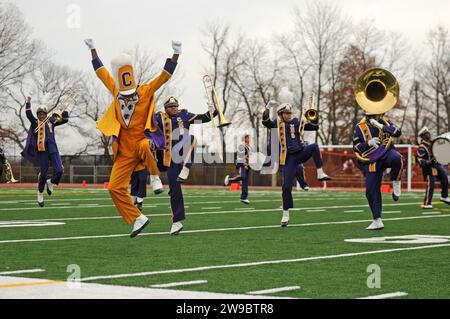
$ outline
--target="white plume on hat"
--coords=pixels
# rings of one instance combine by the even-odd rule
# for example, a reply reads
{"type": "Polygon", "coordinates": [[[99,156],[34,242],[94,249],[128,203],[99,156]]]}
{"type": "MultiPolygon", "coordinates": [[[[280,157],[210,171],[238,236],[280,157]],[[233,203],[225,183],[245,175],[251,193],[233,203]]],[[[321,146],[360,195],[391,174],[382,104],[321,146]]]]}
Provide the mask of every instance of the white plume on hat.
{"type": "Polygon", "coordinates": [[[279,97],[279,101],[284,102],[293,102],[294,96],[293,92],[287,87],[285,86],[280,90],[279,97]]]}
{"type": "Polygon", "coordinates": [[[52,98],[52,94],[49,92],[45,92],[39,99],[40,103],[38,106],[36,113],[41,112],[49,113],[48,112],[48,105],[52,104],[51,103],[52,98]]]}
{"type": "MultiPolygon", "coordinates": [[[[134,63],[133,59],[131,55],[124,53],[122,53],[117,56],[111,60],[111,68],[112,72],[116,85],[118,85],[119,81],[118,76],[118,72],[120,68],[126,65],[129,65],[133,67],[134,63]]],[[[125,94],[126,95],[134,93],[137,90],[135,89],[124,92],[120,92],[121,94],[125,94]]]]}
{"type": "Polygon", "coordinates": [[[425,133],[430,131],[429,130],[426,126],[422,128],[418,133],[419,137],[420,136],[425,133]]]}

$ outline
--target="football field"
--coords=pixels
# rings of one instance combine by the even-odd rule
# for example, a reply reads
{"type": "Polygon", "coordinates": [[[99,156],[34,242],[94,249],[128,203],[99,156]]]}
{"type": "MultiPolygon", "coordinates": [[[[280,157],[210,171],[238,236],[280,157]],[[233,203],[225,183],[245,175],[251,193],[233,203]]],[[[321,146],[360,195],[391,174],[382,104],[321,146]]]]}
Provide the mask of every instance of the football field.
{"type": "MultiPolygon", "coordinates": [[[[425,211],[419,207],[423,197],[422,192],[404,192],[399,202],[394,202],[389,194],[383,194],[383,220],[386,227],[380,231],[366,231],[371,218],[364,192],[322,190],[294,191],[295,208],[291,213],[290,225],[286,228],[280,227],[281,211],[281,190],[250,189],[250,205],[239,203],[239,192],[222,189],[184,189],[187,218],[183,223],[184,229],[179,236],[170,236],[171,216],[167,191],[160,195],[150,195],[144,203],[144,212],[150,219],[150,225],[135,239],[128,238],[132,227],[124,222],[114,206],[106,189],[59,188],[51,197],[46,196],[45,208],[37,207],[35,189],[23,188],[0,188],[0,297],[57,298],[62,296],[57,288],[68,284],[60,282],[70,280],[79,272],[82,287],[106,291],[101,296],[107,297],[108,286],[120,295],[122,286],[145,288],[130,291],[130,297],[151,296],[160,297],[167,293],[170,298],[183,298],[191,296],[216,297],[241,296],[307,298],[450,298],[450,206],[438,202],[439,194],[435,195],[434,209],[425,211]],[[157,295],[145,295],[146,290],[157,295]],[[196,295],[191,292],[206,293],[196,295]]],[[[77,297],[77,287],[70,287],[71,297],[77,297]]]]}

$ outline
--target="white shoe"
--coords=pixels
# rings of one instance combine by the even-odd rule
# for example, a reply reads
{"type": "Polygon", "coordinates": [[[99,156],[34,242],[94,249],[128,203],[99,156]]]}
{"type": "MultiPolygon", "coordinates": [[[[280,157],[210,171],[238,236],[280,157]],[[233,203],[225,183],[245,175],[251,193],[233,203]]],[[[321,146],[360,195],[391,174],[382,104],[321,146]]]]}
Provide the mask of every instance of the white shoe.
{"type": "Polygon", "coordinates": [[[380,230],[384,228],[384,224],[382,222],[381,218],[378,218],[374,220],[373,221],[366,229],[367,230],[380,230]]]}
{"type": "Polygon", "coordinates": [[[302,189],[305,191],[309,191],[310,187],[308,186],[306,186],[302,189]]]}
{"type": "Polygon", "coordinates": [[[431,209],[434,207],[431,205],[423,205],[422,208],[425,209],[431,209]]]}
{"type": "Polygon", "coordinates": [[[285,210],[284,212],[283,210],[283,213],[281,221],[281,227],[287,227],[287,226],[289,222],[289,210],[285,210]]]}
{"type": "Polygon", "coordinates": [[[47,179],[46,183],[47,185],[47,192],[49,196],[52,195],[54,189],[54,185],[51,181],[51,179],[47,179]]]}
{"type": "Polygon", "coordinates": [[[44,193],[42,193],[38,192],[37,195],[37,200],[38,204],[40,207],[44,207],[44,193]]]}
{"type": "Polygon", "coordinates": [[[448,197],[443,198],[445,197],[441,197],[440,200],[441,201],[445,203],[450,205],[450,198],[448,197]]]}
{"type": "Polygon", "coordinates": [[[398,201],[401,195],[401,181],[394,181],[392,182],[393,188],[392,196],[394,201],[398,201]]]}
{"type": "Polygon", "coordinates": [[[229,175],[226,175],[224,181],[224,186],[228,186],[229,184],[229,175]]]}
{"type": "Polygon", "coordinates": [[[137,217],[134,223],[132,231],[130,235],[131,238],[136,237],[149,223],[149,219],[144,215],[142,214],[138,217],[137,217]]]}
{"type": "Polygon", "coordinates": [[[176,222],[174,223],[173,223],[170,231],[170,235],[178,235],[181,231],[183,228],[183,226],[181,222],[176,222]]]}
{"type": "Polygon", "coordinates": [[[159,194],[163,192],[164,191],[162,182],[161,181],[158,175],[150,175],[151,184],[153,189],[154,194],[159,194]]]}
{"type": "Polygon", "coordinates": [[[324,173],[322,168],[318,168],[317,171],[317,179],[320,181],[324,181],[331,180],[331,176],[330,178],[327,174],[324,173]]]}
{"type": "Polygon", "coordinates": [[[246,204],[250,204],[250,201],[247,199],[240,199],[241,202],[246,204]]]}
{"type": "Polygon", "coordinates": [[[180,183],[182,183],[188,178],[189,174],[189,168],[185,166],[184,165],[177,179],[180,183]]]}

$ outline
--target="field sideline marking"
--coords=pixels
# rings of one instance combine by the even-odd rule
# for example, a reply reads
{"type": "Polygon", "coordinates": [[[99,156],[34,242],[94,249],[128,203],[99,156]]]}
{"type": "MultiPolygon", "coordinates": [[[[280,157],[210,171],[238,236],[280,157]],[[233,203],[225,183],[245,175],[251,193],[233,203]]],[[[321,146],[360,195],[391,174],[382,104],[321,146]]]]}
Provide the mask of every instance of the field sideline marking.
{"type": "MultiPolygon", "coordinates": [[[[124,237],[128,237],[130,234],[113,234],[109,235],[100,235],[82,236],[70,237],[48,238],[23,239],[5,240],[1,240],[0,244],[13,243],[35,242],[52,241],[73,240],[90,239],[105,238],[124,237]]],[[[280,228],[280,225],[264,225],[262,226],[234,227],[228,228],[199,229],[195,230],[183,230],[183,234],[216,232],[233,231],[238,231],[260,229],[280,228]]],[[[343,224],[366,223],[371,221],[369,220],[352,220],[350,221],[344,221],[324,222],[300,224],[290,224],[289,227],[301,227],[325,225],[339,225],[343,224]]],[[[448,215],[415,216],[408,217],[392,218],[383,219],[385,221],[411,220],[414,219],[441,218],[450,217],[450,214],[448,215]]],[[[168,232],[156,232],[154,233],[142,233],[138,236],[168,235],[168,232]]]]}
{"type": "Polygon", "coordinates": [[[287,286],[289,287],[284,287],[269,289],[254,291],[247,292],[247,294],[258,295],[268,294],[281,292],[290,291],[301,289],[301,287],[299,286],[287,286]]]}
{"type": "Polygon", "coordinates": [[[0,272],[0,275],[20,274],[25,273],[32,273],[41,272],[45,272],[45,270],[43,269],[27,269],[25,270],[20,270],[10,271],[6,271],[0,272]]]}
{"type": "Polygon", "coordinates": [[[199,284],[203,284],[207,283],[207,280],[196,280],[192,281],[176,282],[175,282],[163,284],[155,284],[149,286],[152,288],[166,288],[182,286],[199,284]]]}
{"type": "Polygon", "coordinates": [[[394,292],[392,293],[388,293],[377,295],[370,296],[357,298],[355,299],[382,299],[398,297],[406,296],[409,294],[405,292],[394,292]]]}
{"type": "Polygon", "coordinates": [[[50,281],[31,282],[18,283],[8,284],[0,284],[0,288],[7,288],[24,287],[40,285],[46,285],[62,283],[65,281],[58,281],[52,280],[50,281]]]}
{"type": "MultiPolygon", "coordinates": [[[[323,209],[328,209],[351,208],[368,208],[368,204],[364,204],[360,205],[351,205],[333,206],[311,207],[307,207],[293,208],[289,211],[301,211],[323,209]]],[[[417,205],[417,202],[407,202],[405,203],[399,203],[385,204],[382,206],[402,206],[417,205]]],[[[257,209],[251,210],[254,212],[281,211],[281,208],[277,207],[266,209],[257,209]]],[[[87,207],[71,206],[62,206],[60,207],[51,207],[51,209],[63,209],[85,208],[87,207]]],[[[4,209],[0,209],[1,210],[38,210],[43,208],[37,207],[33,208],[29,208],[23,209],[24,208],[4,209]]],[[[101,205],[97,206],[90,207],[88,208],[93,208],[116,207],[113,205],[101,205]]],[[[211,214],[207,212],[196,212],[194,213],[186,213],[189,214],[194,214],[198,215],[205,214],[211,214]]],[[[232,210],[233,211],[221,211],[212,214],[230,213],[236,211],[232,210]]],[[[171,215],[168,213],[166,214],[159,214],[149,215],[150,217],[155,216],[164,216],[171,215]]],[[[38,219],[41,220],[53,220],[51,219],[38,219]]],[[[63,220],[61,219],[53,219],[56,220],[63,220]]],[[[148,207],[145,204],[144,207],[148,207]]]]}
{"type": "Polygon", "coordinates": [[[153,271],[134,273],[129,273],[112,275],[94,276],[82,278],[81,281],[89,281],[105,279],[111,279],[135,277],[158,275],[164,274],[181,273],[201,271],[216,269],[226,269],[233,268],[250,267],[264,265],[282,264],[291,263],[296,263],[309,261],[322,260],[341,258],[377,254],[406,251],[436,248],[446,247],[450,247],[450,244],[439,244],[435,245],[424,245],[412,247],[377,250],[331,255],[308,257],[294,259],[274,260],[263,261],[232,264],[224,264],[220,265],[204,266],[189,268],[173,269],[167,270],[153,271]]]}

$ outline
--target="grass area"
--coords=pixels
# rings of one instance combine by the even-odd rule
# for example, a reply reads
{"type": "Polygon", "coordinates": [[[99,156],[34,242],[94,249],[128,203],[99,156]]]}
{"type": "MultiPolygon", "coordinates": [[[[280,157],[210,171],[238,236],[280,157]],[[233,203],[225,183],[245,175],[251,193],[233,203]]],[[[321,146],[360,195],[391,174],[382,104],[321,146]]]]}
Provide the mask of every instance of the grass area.
{"type": "Polygon", "coordinates": [[[185,227],[180,236],[170,236],[171,217],[167,193],[147,198],[144,205],[144,212],[152,222],[141,235],[133,239],[127,237],[132,227],[124,223],[105,190],[58,189],[52,197],[47,197],[44,209],[37,206],[34,189],[10,189],[0,189],[0,271],[41,268],[44,272],[26,274],[27,277],[64,280],[68,277],[67,266],[74,263],[80,266],[82,278],[101,277],[87,282],[143,287],[179,281],[208,280],[206,284],[179,287],[174,289],[237,293],[297,285],[301,289],[269,294],[275,296],[310,298],[354,298],[400,291],[408,294],[405,298],[450,298],[450,290],[446,283],[450,282],[450,240],[438,246],[434,243],[356,243],[345,239],[415,235],[450,236],[450,207],[437,202],[432,215],[424,215],[420,205],[423,193],[404,193],[399,202],[393,202],[388,193],[383,197],[385,230],[374,232],[364,230],[371,218],[364,192],[344,191],[294,191],[296,210],[292,211],[290,225],[286,228],[279,227],[281,216],[279,190],[250,190],[250,206],[239,203],[239,192],[216,189],[184,189],[187,218],[183,223],[185,227]],[[380,265],[381,273],[381,288],[367,288],[367,267],[372,264],[380,265]],[[26,221],[58,223],[46,226],[9,227],[6,222],[26,221]],[[136,276],[131,274],[142,272],[147,274],[136,276]],[[121,278],[113,277],[122,274],[121,278]]]}

